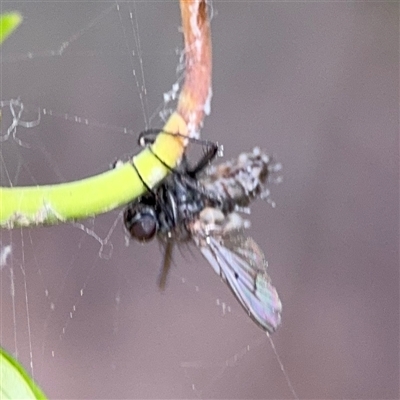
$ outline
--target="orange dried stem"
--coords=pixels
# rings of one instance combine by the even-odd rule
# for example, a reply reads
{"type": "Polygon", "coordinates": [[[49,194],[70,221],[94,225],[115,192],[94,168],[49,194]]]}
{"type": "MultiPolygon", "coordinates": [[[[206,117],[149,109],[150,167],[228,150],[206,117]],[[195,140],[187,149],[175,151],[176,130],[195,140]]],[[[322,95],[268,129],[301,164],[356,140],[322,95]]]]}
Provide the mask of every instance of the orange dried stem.
{"type": "Polygon", "coordinates": [[[208,17],[206,1],[192,0],[194,1],[180,0],[185,46],[185,80],[184,85],[180,94],[177,110],[186,122],[188,126],[190,134],[200,128],[204,118],[204,114],[208,112],[209,104],[211,97],[211,72],[212,66],[210,24],[208,17]]]}

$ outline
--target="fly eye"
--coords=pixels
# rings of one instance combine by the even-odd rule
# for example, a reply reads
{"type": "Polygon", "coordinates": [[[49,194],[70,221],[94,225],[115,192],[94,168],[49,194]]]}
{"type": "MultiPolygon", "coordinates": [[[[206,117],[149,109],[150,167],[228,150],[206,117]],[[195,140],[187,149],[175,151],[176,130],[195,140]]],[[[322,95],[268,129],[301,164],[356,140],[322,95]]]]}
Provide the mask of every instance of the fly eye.
{"type": "Polygon", "coordinates": [[[151,240],[155,236],[157,229],[157,225],[156,221],[153,216],[149,215],[142,215],[141,217],[131,224],[130,230],[131,236],[140,241],[145,242],[151,240]]]}
{"type": "Polygon", "coordinates": [[[145,207],[138,207],[139,209],[132,208],[128,208],[125,212],[124,219],[124,223],[126,228],[134,239],[142,242],[146,242],[152,239],[155,235],[157,233],[158,227],[157,219],[153,208],[147,206],[145,207]]]}

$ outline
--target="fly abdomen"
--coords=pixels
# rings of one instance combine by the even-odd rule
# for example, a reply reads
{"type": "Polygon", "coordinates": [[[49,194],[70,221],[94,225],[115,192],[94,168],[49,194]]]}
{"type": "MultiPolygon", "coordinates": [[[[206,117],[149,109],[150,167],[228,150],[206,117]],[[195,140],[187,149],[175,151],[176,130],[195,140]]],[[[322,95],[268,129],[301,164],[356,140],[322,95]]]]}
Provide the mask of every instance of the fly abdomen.
{"type": "Polygon", "coordinates": [[[235,160],[229,161],[216,166],[212,166],[206,171],[205,175],[201,178],[201,182],[205,190],[221,200],[224,206],[228,208],[232,205],[241,208],[247,207],[255,197],[267,197],[269,192],[266,186],[269,181],[272,174],[280,169],[280,164],[275,163],[271,157],[256,147],[249,153],[243,153],[235,160]]]}

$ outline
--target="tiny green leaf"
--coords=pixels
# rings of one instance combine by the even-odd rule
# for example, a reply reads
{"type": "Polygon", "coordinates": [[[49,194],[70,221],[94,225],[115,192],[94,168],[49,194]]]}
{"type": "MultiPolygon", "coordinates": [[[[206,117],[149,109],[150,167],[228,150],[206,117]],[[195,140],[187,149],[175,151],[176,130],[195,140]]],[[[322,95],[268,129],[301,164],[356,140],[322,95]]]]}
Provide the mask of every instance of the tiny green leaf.
{"type": "Polygon", "coordinates": [[[0,46],[4,40],[19,26],[22,21],[22,16],[17,12],[9,12],[0,15],[0,46]]]}
{"type": "Polygon", "coordinates": [[[39,387],[35,384],[23,367],[10,355],[5,350],[0,347],[0,399],[9,400],[18,400],[22,399],[26,400],[37,399],[46,399],[46,397],[39,387]]]}

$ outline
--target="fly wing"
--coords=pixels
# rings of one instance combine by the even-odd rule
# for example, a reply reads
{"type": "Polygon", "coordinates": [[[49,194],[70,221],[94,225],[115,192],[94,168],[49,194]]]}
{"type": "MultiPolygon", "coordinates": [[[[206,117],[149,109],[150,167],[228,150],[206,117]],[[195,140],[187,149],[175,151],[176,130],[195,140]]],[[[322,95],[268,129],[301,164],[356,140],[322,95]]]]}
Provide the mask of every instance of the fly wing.
{"type": "Polygon", "coordinates": [[[216,272],[227,284],[248,314],[261,328],[271,333],[275,331],[280,324],[281,318],[282,304],[276,291],[275,287],[271,285],[269,277],[266,270],[267,264],[263,253],[257,244],[250,238],[245,238],[239,230],[219,237],[211,236],[207,237],[206,243],[198,244],[203,255],[208,261],[216,272]]]}

